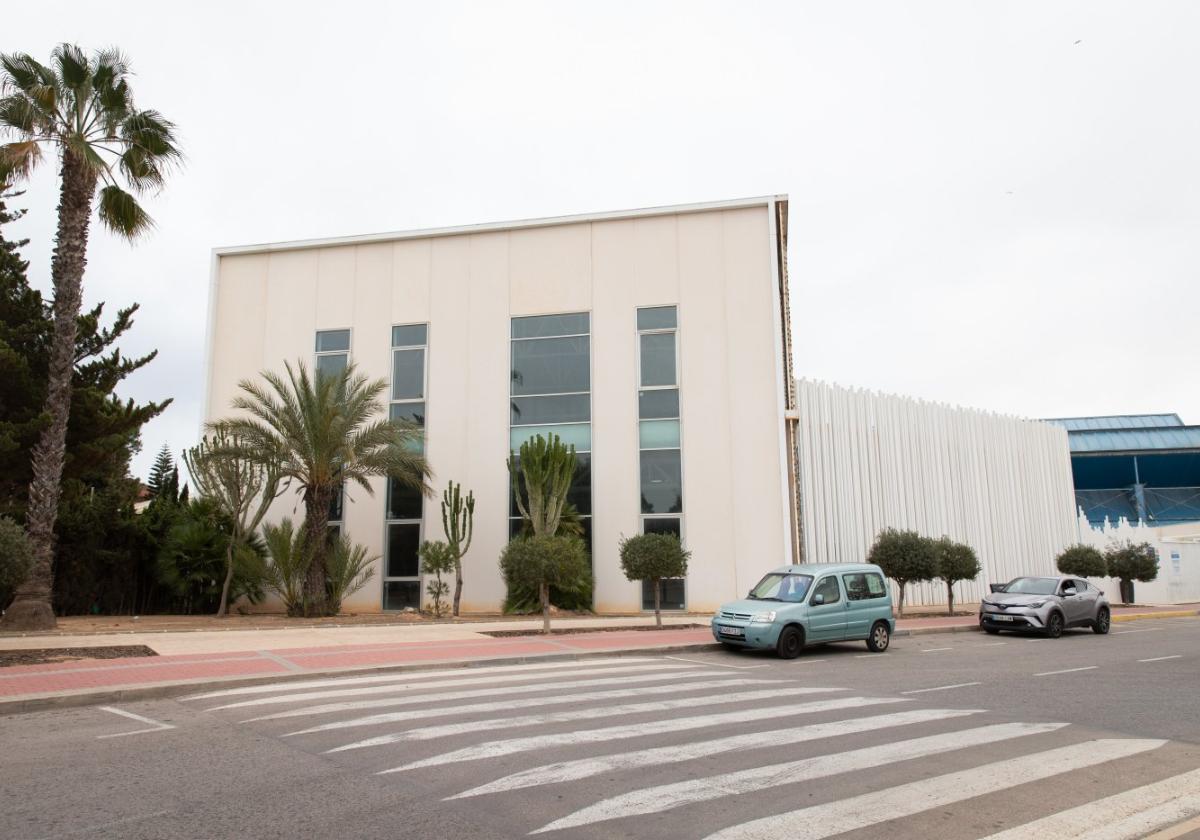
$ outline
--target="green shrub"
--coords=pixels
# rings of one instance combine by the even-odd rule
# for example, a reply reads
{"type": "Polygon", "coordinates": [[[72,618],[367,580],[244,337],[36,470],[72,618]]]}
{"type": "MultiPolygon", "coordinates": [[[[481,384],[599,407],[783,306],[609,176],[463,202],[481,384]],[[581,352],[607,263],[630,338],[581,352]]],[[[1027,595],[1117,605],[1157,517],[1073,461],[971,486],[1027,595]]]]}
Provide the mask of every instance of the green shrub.
{"type": "Polygon", "coordinates": [[[14,596],[16,588],[24,581],[32,564],[32,549],[22,527],[9,517],[0,517],[0,609],[6,608],[14,596]]]}
{"type": "Polygon", "coordinates": [[[514,590],[535,588],[538,593],[538,600],[543,616],[543,631],[550,633],[550,589],[556,587],[559,591],[580,593],[591,588],[592,575],[587,551],[582,541],[575,537],[543,535],[512,540],[503,550],[500,560],[500,568],[508,589],[511,602],[514,590]]]}
{"type": "Polygon", "coordinates": [[[365,546],[354,543],[350,537],[344,533],[332,538],[326,554],[326,607],[328,615],[339,615],[344,600],[363,588],[375,576],[375,562],[380,559],[378,555],[369,555],[365,546]]]}
{"type": "Polygon", "coordinates": [[[938,575],[937,558],[932,540],[913,531],[888,528],[879,534],[867,558],[869,562],[880,566],[885,575],[897,582],[899,589],[899,613],[903,615],[905,603],[905,589],[908,582],[933,580],[938,575]]]}
{"type": "MultiPolygon", "coordinates": [[[[227,551],[231,537],[231,522],[210,499],[198,499],[181,504],[159,550],[156,563],[158,584],[170,594],[168,606],[172,611],[187,614],[215,612],[220,602],[227,570],[227,551]]],[[[254,603],[262,599],[265,571],[262,543],[257,540],[248,540],[235,547],[232,558],[233,568],[229,595],[231,602],[243,597],[254,603]]]]}
{"type": "Polygon", "coordinates": [[[1150,543],[1144,542],[1135,544],[1127,540],[1122,542],[1115,542],[1106,549],[1105,556],[1109,576],[1117,578],[1121,581],[1121,592],[1123,603],[1130,603],[1133,599],[1133,581],[1149,582],[1155,580],[1158,574],[1158,554],[1150,543]]]}
{"type": "Polygon", "coordinates": [[[954,612],[954,592],[953,587],[956,582],[964,580],[974,580],[980,573],[981,567],[974,550],[968,545],[954,541],[945,536],[931,542],[936,556],[937,568],[936,577],[946,582],[948,597],[948,614],[952,616],[954,612]]]}
{"type": "Polygon", "coordinates": [[[267,589],[275,593],[283,603],[289,616],[301,616],[305,614],[304,584],[310,560],[305,544],[305,535],[302,529],[297,529],[290,518],[285,518],[277,525],[264,525],[263,530],[264,538],[271,561],[267,566],[264,582],[267,589]]]}
{"type": "Polygon", "coordinates": [[[1077,544],[1069,547],[1059,554],[1056,560],[1057,569],[1063,574],[1084,577],[1108,577],[1108,570],[1106,558],[1097,548],[1084,544],[1077,544]]]}
{"type": "Polygon", "coordinates": [[[686,576],[690,552],[683,549],[679,539],[674,534],[648,533],[621,540],[619,550],[621,568],[629,581],[650,581],[654,590],[654,603],[656,626],[661,626],[661,581],[665,578],[682,578],[686,576]]]}

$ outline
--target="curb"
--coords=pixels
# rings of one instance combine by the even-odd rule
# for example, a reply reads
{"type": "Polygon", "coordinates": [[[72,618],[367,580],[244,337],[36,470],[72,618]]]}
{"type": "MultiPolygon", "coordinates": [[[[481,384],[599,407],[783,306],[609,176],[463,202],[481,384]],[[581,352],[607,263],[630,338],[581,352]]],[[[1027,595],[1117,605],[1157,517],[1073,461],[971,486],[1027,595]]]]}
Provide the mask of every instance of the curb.
{"type": "Polygon", "coordinates": [[[1200,610],[1175,610],[1171,611],[1161,611],[1150,613],[1138,613],[1112,616],[1112,622],[1117,623],[1141,620],[1149,620],[1161,618],[1173,618],[1192,617],[1200,615],[1200,610]]]}
{"type": "Polygon", "coordinates": [[[148,686],[110,689],[83,689],[76,692],[0,700],[0,715],[11,715],[38,711],[142,700],[163,699],[194,693],[198,687],[211,685],[232,688],[269,683],[281,683],[333,676],[465,668],[486,666],[527,664],[532,662],[581,660],[709,650],[719,645],[715,642],[708,642],[658,646],[639,649],[626,648],[613,650],[553,653],[461,660],[431,660],[418,663],[326,669],[294,673],[246,677],[215,678],[207,677],[148,686]]]}

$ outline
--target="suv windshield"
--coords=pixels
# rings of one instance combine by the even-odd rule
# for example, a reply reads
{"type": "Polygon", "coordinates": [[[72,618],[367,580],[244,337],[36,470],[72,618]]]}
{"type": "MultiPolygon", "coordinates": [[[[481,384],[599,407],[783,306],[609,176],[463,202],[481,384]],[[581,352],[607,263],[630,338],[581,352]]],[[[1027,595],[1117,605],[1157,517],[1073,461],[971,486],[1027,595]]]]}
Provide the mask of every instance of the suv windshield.
{"type": "Polygon", "coordinates": [[[769,573],[752,589],[749,596],[751,599],[770,600],[797,603],[802,602],[806,596],[813,577],[808,575],[785,573],[769,573]]]}
{"type": "Polygon", "coordinates": [[[1050,595],[1055,593],[1058,581],[1054,578],[1019,577],[1015,579],[1005,586],[1004,592],[1008,593],[1023,594],[1050,595]]]}

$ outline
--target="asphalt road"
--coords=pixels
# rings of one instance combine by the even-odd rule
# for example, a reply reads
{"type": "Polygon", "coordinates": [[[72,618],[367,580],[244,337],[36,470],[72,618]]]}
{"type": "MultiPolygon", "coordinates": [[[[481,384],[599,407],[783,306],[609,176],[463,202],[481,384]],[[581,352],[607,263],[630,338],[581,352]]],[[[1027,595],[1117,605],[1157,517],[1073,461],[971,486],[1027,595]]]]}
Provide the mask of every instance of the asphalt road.
{"type": "Polygon", "coordinates": [[[0,837],[22,838],[521,837],[541,831],[551,838],[896,838],[1070,837],[1078,829],[1104,828],[1106,838],[1200,836],[1200,618],[1118,623],[1107,638],[1076,630],[1057,640],[961,633],[897,638],[888,654],[870,655],[861,643],[812,648],[796,661],[726,651],[332,679],[208,691],[189,698],[50,711],[0,718],[0,837]]]}

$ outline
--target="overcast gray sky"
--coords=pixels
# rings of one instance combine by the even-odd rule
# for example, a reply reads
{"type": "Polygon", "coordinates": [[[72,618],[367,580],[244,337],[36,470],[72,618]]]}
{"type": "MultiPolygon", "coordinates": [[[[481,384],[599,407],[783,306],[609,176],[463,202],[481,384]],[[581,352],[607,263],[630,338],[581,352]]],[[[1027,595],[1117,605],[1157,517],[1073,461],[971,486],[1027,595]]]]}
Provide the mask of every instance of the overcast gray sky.
{"type": "MultiPolygon", "coordinates": [[[[213,246],[439,226],[779,193],[792,197],[789,253],[798,375],[1027,416],[1174,411],[1199,424],[1200,118],[1194,85],[1200,76],[1200,4],[1192,2],[788,2],[306,3],[210,2],[185,13],[159,3],[42,2],[25,5],[0,34],[0,51],[28,51],[44,60],[58,41],[121,46],[133,61],[139,106],[156,108],[176,122],[189,159],[162,195],[148,202],[160,228],[133,248],[94,229],[85,284],[87,301],[143,305],[126,350],[160,349],[159,359],[129,380],[122,393],[140,400],[175,396],[174,406],[145,429],[140,475],[164,441],[177,451],[195,441],[199,422],[210,251],[213,246]]],[[[13,233],[28,236],[32,280],[47,288],[57,190],[53,166],[45,166],[20,202],[30,213],[13,233]]]]}

